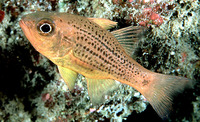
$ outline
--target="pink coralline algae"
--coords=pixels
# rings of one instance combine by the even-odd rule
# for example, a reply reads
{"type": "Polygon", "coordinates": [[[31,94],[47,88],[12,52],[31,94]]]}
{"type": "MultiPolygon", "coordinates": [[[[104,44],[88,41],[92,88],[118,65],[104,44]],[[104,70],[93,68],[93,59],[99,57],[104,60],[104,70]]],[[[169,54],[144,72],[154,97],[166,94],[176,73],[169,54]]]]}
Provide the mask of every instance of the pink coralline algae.
{"type": "Polygon", "coordinates": [[[113,0],[113,4],[116,4],[122,6],[128,6],[128,8],[133,8],[133,13],[130,13],[127,21],[129,22],[131,21],[142,26],[147,26],[154,25],[161,26],[165,19],[163,18],[168,15],[176,6],[176,5],[173,1],[173,0],[166,1],[150,0],[129,0],[125,2],[124,2],[121,0],[113,0]]]}
{"type": "Polygon", "coordinates": [[[46,93],[42,94],[42,100],[45,104],[45,107],[49,107],[50,108],[54,106],[55,102],[54,102],[52,97],[49,93],[46,93]]]}
{"type": "Polygon", "coordinates": [[[137,13],[135,17],[132,18],[136,20],[137,20],[139,24],[139,25],[144,26],[148,26],[153,24],[154,25],[160,26],[164,21],[164,17],[163,19],[164,16],[169,14],[171,12],[169,11],[176,7],[176,4],[158,3],[160,4],[156,3],[154,7],[148,7],[143,9],[141,13],[137,13]]]}
{"type": "Polygon", "coordinates": [[[155,12],[150,8],[146,8],[145,10],[144,8],[142,15],[145,19],[144,21],[142,20],[138,23],[142,26],[149,26],[147,25],[153,24],[159,26],[163,23],[163,19],[160,15],[155,12]]]}

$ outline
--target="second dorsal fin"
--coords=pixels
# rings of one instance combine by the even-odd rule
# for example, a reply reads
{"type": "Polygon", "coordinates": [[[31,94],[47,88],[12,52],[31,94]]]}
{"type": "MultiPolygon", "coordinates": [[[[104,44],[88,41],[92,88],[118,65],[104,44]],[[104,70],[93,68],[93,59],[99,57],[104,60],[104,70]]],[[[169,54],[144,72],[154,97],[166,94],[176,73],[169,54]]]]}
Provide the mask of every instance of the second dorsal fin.
{"type": "Polygon", "coordinates": [[[111,32],[119,42],[125,50],[127,54],[132,55],[132,54],[134,51],[139,41],[139,36],[142,31],[143,33],[144,28],[142,27],[134,26],[131,26],[117,30],[111,32]]]}

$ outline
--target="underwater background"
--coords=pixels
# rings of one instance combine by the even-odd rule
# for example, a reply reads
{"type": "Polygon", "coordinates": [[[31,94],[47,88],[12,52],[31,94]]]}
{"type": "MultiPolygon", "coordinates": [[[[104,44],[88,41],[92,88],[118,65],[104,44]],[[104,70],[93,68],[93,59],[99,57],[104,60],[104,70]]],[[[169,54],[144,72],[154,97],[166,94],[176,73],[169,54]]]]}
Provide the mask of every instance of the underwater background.
{"type": "Polygon", "coordinates": [[[144,26],[148,28],[144,37],[139,40],[132,57],[140,64],[149,70],[160,73],[186,77],[195,80],[196,84],[193,89],[185,90],[185,92],[176,97],[173,108],[173,112],[170,118],[165,121],[190,122],[196,122],[200,121],[200,21],[200,0],[106,0],[1,0],[0,3],[0,91],[0,118],[1,122],[7,121],[14,122],[27,122],[31,121],[44,122],[54,121],[59,122],[78,121],[83,122],[96,121],[112,121],[116,122],[127,121],[162,121],[143,96],[132,87],[125,85],[120,85],[119,89],[113,92],[104,103],[98,106],[92,106],[88,96],[85,78],[80,74],[78,78],[74,89],[71,94],[66,85],[60,76],[56,67],[53,63],[34,49],[25,36],[19,26],[19,21],[23,15],[38,11],[50,11],[65,12],[79,15],[87,17],[106,18],[118,22],[118,26],[112,30],[118,29],[132,25],[135,26],[144,26]]]}

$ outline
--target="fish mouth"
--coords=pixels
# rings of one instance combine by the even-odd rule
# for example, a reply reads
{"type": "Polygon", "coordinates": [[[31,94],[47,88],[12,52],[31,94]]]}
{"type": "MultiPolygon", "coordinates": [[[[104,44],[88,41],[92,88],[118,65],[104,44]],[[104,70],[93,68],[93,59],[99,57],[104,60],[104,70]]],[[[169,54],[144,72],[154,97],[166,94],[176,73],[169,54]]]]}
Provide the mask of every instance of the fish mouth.
{"type": "Polygon", "coordinates": [[[31,18],[25,15],[26,16],[23,16],[19,22],[20,27],[22,28],[27,27],[31,27],[33,25],[34,21],[31,20],[31,18]]]}
{"type": "Polygon", "coordinates": [[[32,34],[31,35],[31,30],[29,28],[31,27],[29,25],[31,24],[27,21],[24,21],[22,18],[19,22],[19,24],[24,34],[27,38],[30,38],[32,34]]]}
{"type": "Polygon", "coordinates": [[[30,21],[25,20],[23,16],[22,18],[19,22],[19,24],[22,30],[25,34],[25,36],[27,32],[30,32],[30,28],[33,27],[33,23],[30,21]]]}
{"type": "Polygon", "coordinates": [[[26,21],[21,20],[20,19],[19,24],[21,28],[24,33],[27,33],[28,29],[29,30],[27,25],[28,24],[24,22],[26,21]]]}
{"type": "Polygon", "coordinates": [[[25,25],[26,25],[24,21],[22,19],[21,21],[20,19],[19,24],[21,28],[25,25]]]}

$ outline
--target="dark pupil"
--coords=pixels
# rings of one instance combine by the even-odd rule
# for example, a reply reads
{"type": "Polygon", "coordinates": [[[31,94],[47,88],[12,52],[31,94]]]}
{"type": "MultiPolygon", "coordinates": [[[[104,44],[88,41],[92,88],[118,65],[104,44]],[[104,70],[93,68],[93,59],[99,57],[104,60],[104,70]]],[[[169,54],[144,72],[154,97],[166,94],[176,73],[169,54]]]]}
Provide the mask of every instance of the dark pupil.
{"type": "Polygon", "coordinates": [[[45,24],[41,25],[41,28],[40,28],[42,32],[47,33],[51,31],[51,28],[49,24],[45,24]]]}

